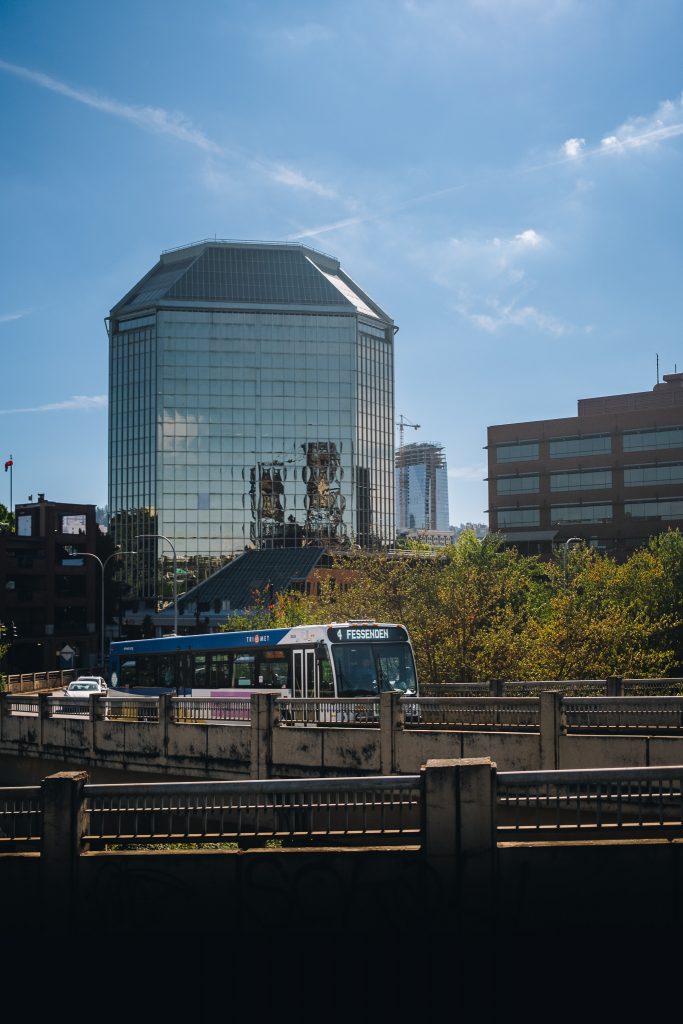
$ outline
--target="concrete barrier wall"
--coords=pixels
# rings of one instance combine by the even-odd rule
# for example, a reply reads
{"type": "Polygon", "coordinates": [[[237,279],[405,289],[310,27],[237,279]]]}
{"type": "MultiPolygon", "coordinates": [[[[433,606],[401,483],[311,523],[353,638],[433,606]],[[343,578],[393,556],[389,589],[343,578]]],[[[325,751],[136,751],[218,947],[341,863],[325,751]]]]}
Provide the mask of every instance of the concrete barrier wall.
{"type": "MultiPolygon", "coordinates": [[[[189,936],[220,928],[232,935],[302,927],[319,930],[378,928],[422,934],[435,927],[483,940],[528,932],[543,936],[552,949],[562,936],[575,931],[589,939],[594,930],[608,928],[616,935],[637,934],[640,941],[680,927],[683,917],[683,842],[496,843],[495,765],[486,758],[430,761],[420,769],[422,822],[419,844],[397,848],[339,848],[89,852],[82,847],[86,773],[62,773],[45,779],[41,787],[43,834],[41,854],[9,853],[0,855],[3,908],[14,938],[23,924],[34,932],[36,920],[81,929],[89,936],[124,927],[128,936],[149,931],[189,936]]],[[[539,951],[532,946],[527,955],[534,959],[539,951]]]]}
{"type": "Polygon", "coordinates": [[[414,773],[429,759],[491,757],[502,771],[645,766],[683,763],[683,737],[611,734],[599,735],[569,735],[562,731],[559,694],[550,692],[541,695],[540,731],[460,731],[445,729],[422,730],[405,727],[399,702],[390,694],[382,695],[380,727],[291,726],[279,724],[277,704],[269,694],[253,697],[251,721],[243,723],[200,722],[174,723],[171,702],[162,698],[158,722],[104,720],[99,705],[93,700],[90,718],[49,717],[46,698],[40,697],[40,715],[10,714],[0,698],[0,753],[61,760],[78,765],[199,778],[252,778],[414,773]]]}

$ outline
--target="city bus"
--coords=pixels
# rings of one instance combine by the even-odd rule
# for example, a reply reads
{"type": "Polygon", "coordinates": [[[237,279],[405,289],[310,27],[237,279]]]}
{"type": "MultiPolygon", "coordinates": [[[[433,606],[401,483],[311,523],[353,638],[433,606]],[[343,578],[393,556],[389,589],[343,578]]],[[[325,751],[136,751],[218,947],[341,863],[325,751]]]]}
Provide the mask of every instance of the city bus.
{"type": "Polygon", "coordinates": [[[260,692],[277,693],[280,697],[311,698],[373,697],[382,692],[397,692],[407,696],[418,696],[418,685],[413,650],[407,630],[404,625],[363,620],[267,629],[120,641],[111,643],[109,665],[110,691],[144,696],[165,693],[196,697],[241,697],[260,692]]]}

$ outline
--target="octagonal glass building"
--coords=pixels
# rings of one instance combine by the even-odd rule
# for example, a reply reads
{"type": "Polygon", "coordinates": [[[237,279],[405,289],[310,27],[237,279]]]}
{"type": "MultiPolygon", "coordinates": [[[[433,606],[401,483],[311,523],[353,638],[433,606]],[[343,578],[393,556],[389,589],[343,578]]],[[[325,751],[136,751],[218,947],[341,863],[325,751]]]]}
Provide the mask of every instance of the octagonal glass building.
{"type": "Polygon", "coordinates": [[[366,549],[389,547],[394,539],[394,322],[343,270],[336,259],[299,244],[206,241],[163,253],[158,262],[113,308],[107,320],[110,346],[109,407],[109,504],[113,539],[125,550],[141,553],[128,563],[129,581],[139,597],[158,597],[163,587],[157,557],[175,550],[179,572],[201,581],[233,554],[251,548],[315,545],[334,550],[356,545],[366,549]],[[172,542],[144,539],[142,534],[157,534],[172,542]]]}

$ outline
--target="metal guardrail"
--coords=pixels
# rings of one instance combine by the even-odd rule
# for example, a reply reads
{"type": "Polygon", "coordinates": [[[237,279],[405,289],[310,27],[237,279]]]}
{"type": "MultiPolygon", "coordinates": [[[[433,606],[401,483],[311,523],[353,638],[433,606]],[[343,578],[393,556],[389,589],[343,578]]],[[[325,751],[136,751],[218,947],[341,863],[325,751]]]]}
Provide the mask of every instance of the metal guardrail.
{"type": "Polygon", "coordinates": [[[251,702],[249,698],[172,698],[173,719],[176,723],[227,722],[249,723],[251,719],[251,702]]]}
{"type": "Polygon", "coordinates": [[[4,709],[11,714],[20,713],[38,715],[39,711],[39,703],[37,694],[30,695],[17,695],[13,694],[5,695],[0,694],[0,698],[4,703],[4,709]]]}
{"type": "Polygon", "coordinates": [[[422,729],[453,728],[460,730],[491,730],[538,731],[540,727],[540,702],[538,698],[505,698],[484,697],[480,698],[447,698],[443,699],[427,698],[402,698],[401,702],[404,712],[404,725],[407,730],[422,729]]]}
{"type": "MultiPolygon", "coordinates": [[[[48,697],[47,701],[48,709],[48,713],[50,717],[62,715],[73,717],[74,716],[88,719],[90,716],[90,701],[88,697],[81,698],[73,697],[48,697]]],[[[36,714],[38,711],[38,707],[36,702],[36,714]]]]}
{"type": "Polygon", "coordinates": [[[502,685],[503,696],[514,697],[520,697],[536,695],[542,692],[553,691],[558,691],[567,696],[596,696],[607,695],[607,681],[603,679],[587,679],[585,680],[567,680],[557,681],[549,680],[527,681],[520,680],[512,681],[505,681],[502,685]]]}
{"type": "MultiPolygon", "coordinates": [[[[441,698],[458,697],[490,697],[494,696],[507,697],[516,697],[533,696],[545,691],[559,691],[566,695],[585,696],[594,696],[607,695],[607,679],[593,679],[589,680],[539,680],[531,681],[515,680],[473,683],[449,683],[434,685],[421,685],[421,693],[423,697],[441,698]]],[[[667,680],[659,680],[665,685],[667,680]]]]}
{"type": "Polygon", "coordinates": [[[277,703],[279,710],[280,726],[318,725],[380,727],[380,702],[375,698],[369,698],[343,699],[328,698],[314,699],[285,698],[278,699],[277,703]]]}
{"type": "Polygon", "coordinates": [[[42,817],[41,790],[39,786],[11,788],[6,787],[0,788],[0,853],[5,849],[19,850],[39,847],[42,833],[42,817]]]}
{"type": "Polygon", "coordinates": [[[145,698],[119,698],[111,699],[101,696],[97,701],[105,703],[104,715],[110,721],[148,722],[155,723],[159,721],[159,700],[153,697],[145,698]]]}
{"type": "Polygon", "coordinates": [[[667,696],[683,696],[683,678],[659,679],[636,679],[624,678],[621,683],[624,696],[652,696],[656,695],[667,696]]]}
{"type": "Polygon", "coordinates": [[[116,844],[202,842],[279,839],[307,839],[376,837],[405,840],[420,835],[420,776],[378,777],[240,782],[211,782],[84,786],[85,808],[88,818],[83,842],[116,844]]]}
{"type": "Polygon", "coordinates": [[[446,698],[451,697],[498,696],[531,696],[544,691],[560,691],[564,696],[593,697],[614,695],[633,696],[661,695],[666,696],[683,696],[683,677],[650,679],[644,679],[613,677],[613,680],[601,679],[542,680],[529,681],[511,680],[493,682],[465,683],[424,684],[421,688],[422,697],[446,698]],[[610,685],[617,688],[616,693],[610,691],[610,685]]]}
{"type": "Polygon", "coordinates": [[[683,766],[654,768],[592,769],[573,771],[523,772],[497,773],[497,841],[526,842],[550,840],[576,841],[602,839],[683,838],[683,766]]]}
{"type": "Polygon", "coordinates": [[[629,696],[628,697],[564,698],[562,702],[562,723],[565,730],[572,733],[602,733],[609,732],[654,734],[659,733],[683,733],[683,698],[650,696],[645,697],[629,696]]]}
{"type": "MultiPolygon", "coordinates": [[[[402,697],[399,701],[405,730],[451,729],[461,731],[541,731],[540,696],[528,697],[402,697]]],[[[683,696],[575,697],[564,695],[561,700],[561,731],[570,734],[683,735],[683,696]]],[[[39,716],[41,701],[49,718],[69,717],[89,720],[95,703],[97,716],[115,722],[159,722],[161,706],[159,697],[141,697],[78,697],[0,694],[3,710],[11,715],[39,716]]],[[[380,702],[376,697],[350,699],[276,699],[280,727],[380,727],[380,702]]],[[[171,713],[174,724],[251,723],[251,700],[243,697],[223,698],[170,698],[171,713]]]]}
{"type": "MultiPolygon", "coordinates": [[[[326,779],[95,785],[85,784],[82,794],[85,827],[81,839],[81,849],[100,849],[111,845],[235,843],[239,845],[261,845],[269,839],[298,844],[311,842],[360,845],[373,840],[386,844],[422,845],[423,796],[421,775],[326,779]]],[[[518,844],[551,841],[666,840],[683,838],[683,765],[665,767],[494,773],[495,805],[493,809],[497,842],[518,844]]],[[[41,787],[0,788],[0,851],[40,850],[42,831],[41,787]]]]}

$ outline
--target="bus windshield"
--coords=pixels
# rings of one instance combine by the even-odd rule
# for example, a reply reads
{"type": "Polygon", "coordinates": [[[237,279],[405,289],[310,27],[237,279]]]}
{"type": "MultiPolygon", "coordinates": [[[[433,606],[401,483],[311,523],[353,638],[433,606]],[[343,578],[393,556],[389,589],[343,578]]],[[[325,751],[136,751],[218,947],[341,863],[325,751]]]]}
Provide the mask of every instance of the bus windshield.
{"type": "Polygon", "coordinates": [[[381,692],[398,692],[406,694],[415,694],[417,689],[415,671],[411,648],[407,643],[366,644],[332,644],[332,652],[337,680],[339,696],[373,696],[381,692]]]}

